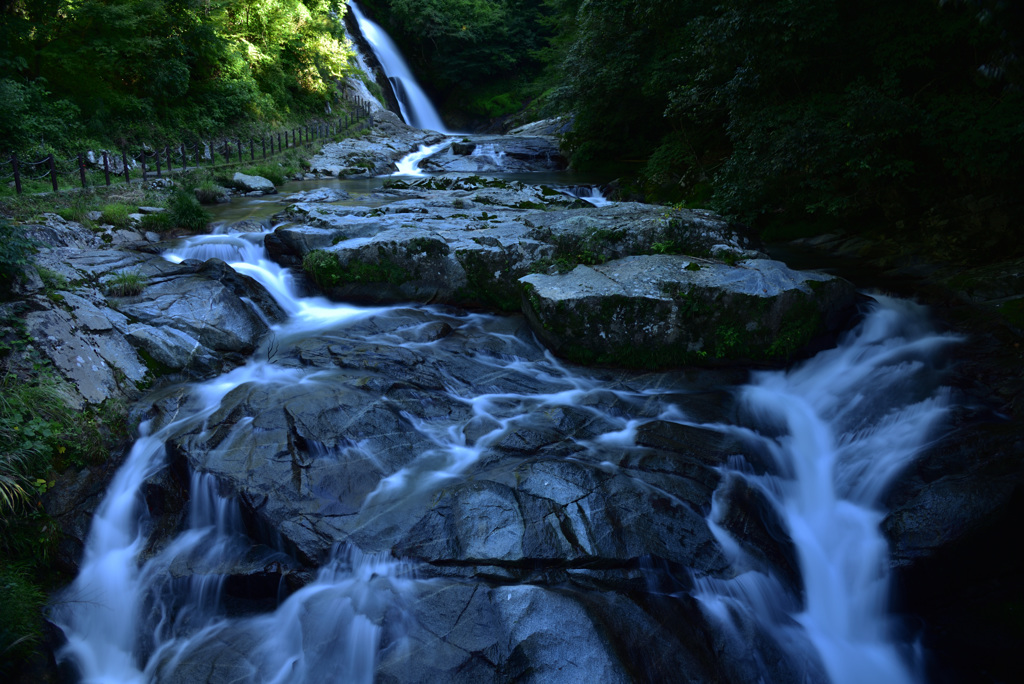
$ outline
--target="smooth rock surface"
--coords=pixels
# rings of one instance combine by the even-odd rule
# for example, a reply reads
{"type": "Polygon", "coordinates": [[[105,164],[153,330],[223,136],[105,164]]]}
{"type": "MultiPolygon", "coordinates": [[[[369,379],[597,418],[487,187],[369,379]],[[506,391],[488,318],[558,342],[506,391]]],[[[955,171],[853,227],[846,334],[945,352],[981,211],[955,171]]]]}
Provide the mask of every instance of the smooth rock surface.
{"type": "Polygon", "coordinates": [[[263,194],[275,194],[277,190],[272,181],[262,177],[244,174],[240,172],[236,172],[232,178],[234,185],[244,192],[257,192],[263,194]]]}
{"type": "Polygon", "coordinates": [[[856,292],[847,281],[819,273],[793,271],[780,262],[762,259],[743,260],[734,266],[686,256],[647,255],[626,257],[591,267],[579,265],[571,273],[560,275],[537,274],[525,276],[524,310],[539,337],[555,351],[577,361],[642,366],[657,366],[717,359],[748,359],[789,358],[819,335],[840,330],[852,316],[856,292]]]}

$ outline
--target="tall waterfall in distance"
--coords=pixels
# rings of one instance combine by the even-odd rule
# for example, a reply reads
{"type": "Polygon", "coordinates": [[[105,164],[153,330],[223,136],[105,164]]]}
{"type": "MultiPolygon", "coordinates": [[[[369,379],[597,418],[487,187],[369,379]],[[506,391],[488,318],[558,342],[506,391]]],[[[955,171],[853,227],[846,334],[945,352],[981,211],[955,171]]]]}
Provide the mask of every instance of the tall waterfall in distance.
{"type": "Polygon", "coordinates": [[[438,131],[444,133],[449,133],[436,109],[413,75],[393,40],[375,23],[367,19],[355,2],[350,2],[349,6],[363,35],[367,40],[393,86],[403,117],[407,123],[418,128],[438,131]]]}

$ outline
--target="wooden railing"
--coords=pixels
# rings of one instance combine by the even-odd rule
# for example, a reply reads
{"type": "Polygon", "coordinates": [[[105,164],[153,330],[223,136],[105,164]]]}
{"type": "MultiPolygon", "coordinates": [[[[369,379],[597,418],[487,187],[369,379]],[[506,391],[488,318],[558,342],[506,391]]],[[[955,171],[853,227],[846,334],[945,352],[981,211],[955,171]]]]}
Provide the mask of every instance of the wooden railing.
{"type": "Polygon", "coordinates": [[[119,155],[120,165],[116,164],[107,151],[102,151],[100,160],[87,163],[86,152],[65,160],[59,160],[51,154],[38,161],[25,163],[13,151],[7,160],[0,162],[0,169],[9,164],[10,173],[0,177],[0,181],[12,178],[17,195],[23,193],[23,181],[36,181],[49,178],[53,191],[58,192],[61,188],[61,177],[72,178],[71,186],[89,187],[88,165],[94,163],[102,170],[105,184],[110,187],[113,179],[123,176],[125,183],[132,183],[130,160],[137,163],[143,182],[149,176],[162,177],[165,172],[186,171],[204,166],[216,167],[218,155],[222,156],[225,164],[231,164],[233,156],[239,164],[247,160],[254,162],[293,148],[338,135],[353,128],[357,131],[366,128],[371,110],[365,101],[353,100],[352,114],[346,113],[329,120],[320,119],[302,126],[248,138],[223,138],[216,141],[203,141],[196,136],[193,144],[166,145],[162,148],[143,147],[139,153],[133,154],[127,149],[122,149],[119,155]]]}

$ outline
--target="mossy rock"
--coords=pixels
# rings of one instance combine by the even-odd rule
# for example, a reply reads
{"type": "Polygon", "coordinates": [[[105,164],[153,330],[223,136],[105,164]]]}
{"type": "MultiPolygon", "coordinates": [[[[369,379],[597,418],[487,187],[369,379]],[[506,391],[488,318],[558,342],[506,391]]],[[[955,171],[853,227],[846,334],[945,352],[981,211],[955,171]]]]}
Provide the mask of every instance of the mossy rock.
{"type": "Polygon", "coordinates": [[[688,267],[698,261],[690,257],[660,255],[629,257],[593,267],[581,265],[566,275],[534,274],[523,278],[522,308],[538,337],[554,351],[576,362],[646,368],[758,361],[786,361],[804,351],[819,337],[843,329],[854,312],[855,291],[848,282],[822,274],[792,271],[778,261],[749,260],[736,267],[706,260],[697,271],[688,267]]]}

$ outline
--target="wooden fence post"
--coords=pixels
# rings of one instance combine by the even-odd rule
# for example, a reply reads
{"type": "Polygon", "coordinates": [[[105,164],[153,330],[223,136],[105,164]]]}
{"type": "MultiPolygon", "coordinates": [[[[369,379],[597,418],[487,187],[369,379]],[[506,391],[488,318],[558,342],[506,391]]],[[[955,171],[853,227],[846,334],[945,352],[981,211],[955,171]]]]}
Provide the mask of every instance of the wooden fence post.
{"type": "Polygon", "coordinates": [[[54,192],[58,192],[58,184],[54,157],[51,153],[48,157],[49,165],[49,171],[51,179],[52,186],[54,192]]]}
{"type": "Polygon", "coordinates": [[[16,153],[12,152],[11,158],[13,169],[13,171],[16,193],[20,195],[22,191],[19,163],[16,153]]]}
{"type": "Polygon", "coordinates": [[[78,161],[81,181],[83,189],[87,187],[86,178],[84,158],[83,154],[79,152],[78,157],[78,161]]]}
{"type": "Polygon", "coordinates": [[[108,188],[111,184],[109,165],[108,153],[105,149],[102,152],[104,172],[105,176],[105,183],[108,188]]]}
{"type": "Polygon", "coordinates": [[[122,149],[122,158],[124,174],[126,183],[130,184],[131,180],[130,179],[128,162],[126,154],[126,150],[122,149]]]}

